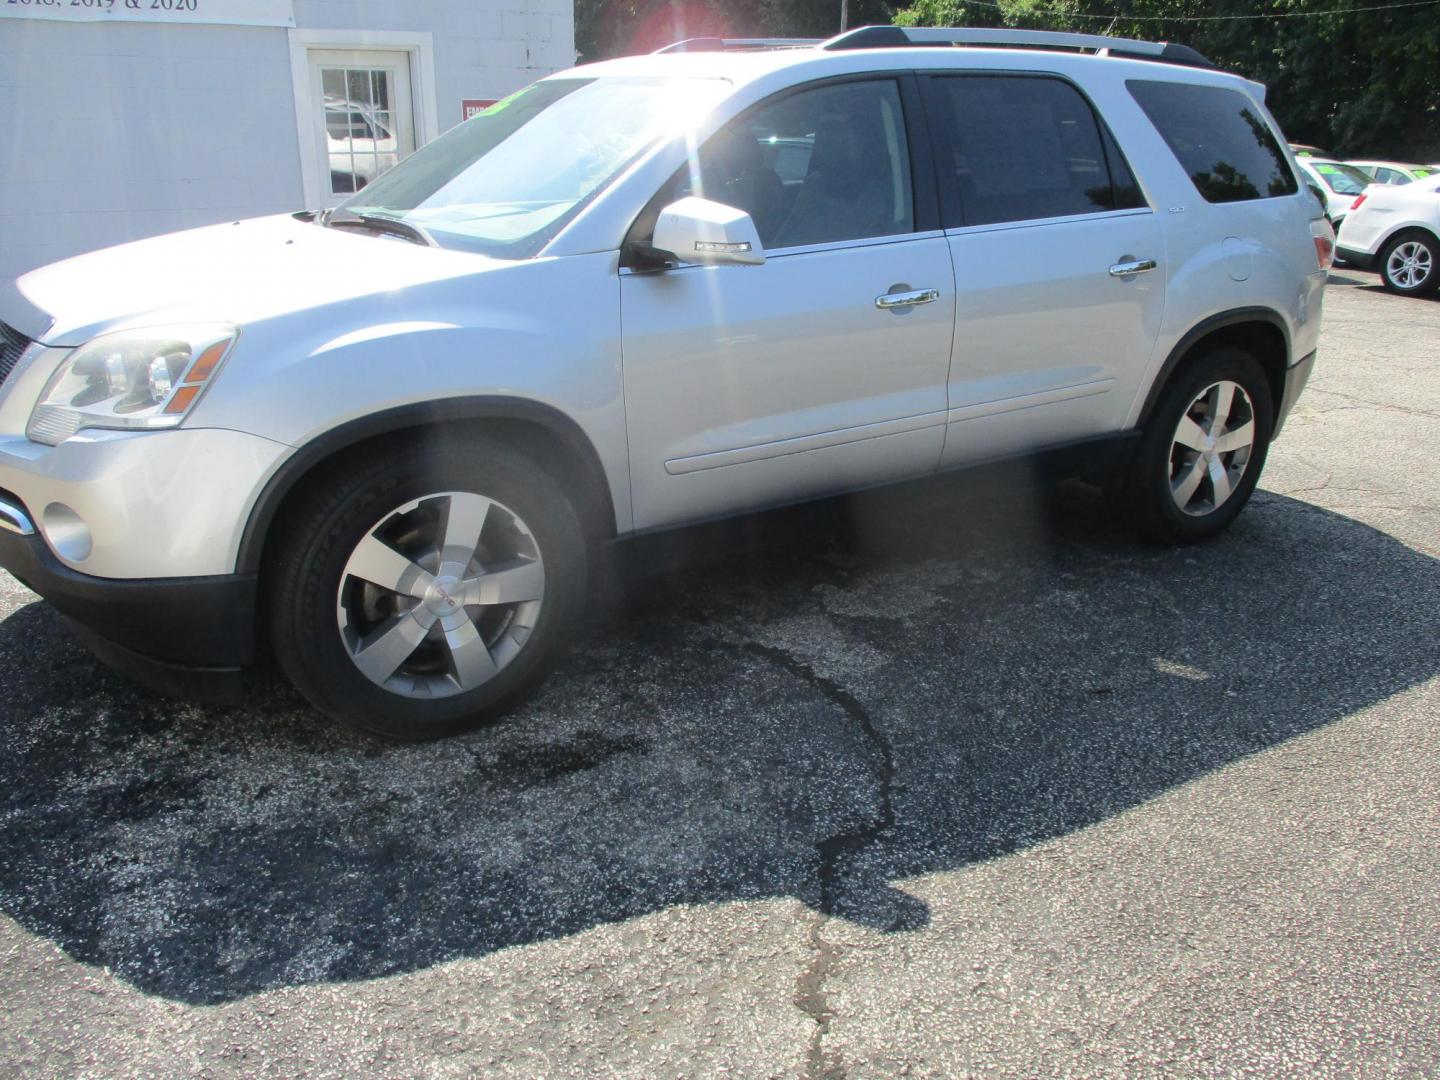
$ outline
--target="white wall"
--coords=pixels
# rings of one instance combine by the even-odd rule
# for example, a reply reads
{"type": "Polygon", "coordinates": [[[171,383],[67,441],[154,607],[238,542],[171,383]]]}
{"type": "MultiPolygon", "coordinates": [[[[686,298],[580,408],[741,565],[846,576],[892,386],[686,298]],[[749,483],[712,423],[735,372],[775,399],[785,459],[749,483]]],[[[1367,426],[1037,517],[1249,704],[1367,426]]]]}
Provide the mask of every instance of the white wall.
{"type": "Polygon", "coordinates": [[[441,130],[461,121],[461,101],[466,98],[498,98],[575,62],[573,0],[295,0],[297,24],[301,28],[335,29],[374,29],[433,32],[437,73],[436,84],[441,130]]]}
{"type": "MultiPolygon", "coordinates": [[[[274,28],[77,23],[36,20],[0,20],[0,279],[76,253],[187,227],[300,208],[304,203],[287,30],[274,28]]],[[[574,61],[573,0],[295,0],[297,26],[307,29],[430,31],[433,37],[439,129],[460,122],[462,98],[498,98],[574,61]]]]}

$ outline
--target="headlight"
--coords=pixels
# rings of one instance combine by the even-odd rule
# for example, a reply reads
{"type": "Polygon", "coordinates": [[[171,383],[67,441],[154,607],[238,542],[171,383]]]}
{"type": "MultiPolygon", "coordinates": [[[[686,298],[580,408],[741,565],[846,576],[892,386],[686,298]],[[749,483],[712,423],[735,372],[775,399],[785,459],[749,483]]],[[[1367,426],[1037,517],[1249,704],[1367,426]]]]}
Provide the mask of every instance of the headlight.
{"type": "Polygon", "coordinates": [[[53,446],[85,428],[150,430],[178,426],[214,377],[235,342],[238,331],[234,326],[209,324],[173,326],[107,334],[97,337],[74,351],[53,376],[32,413],[27,429],[27,438],[53,446]]]}

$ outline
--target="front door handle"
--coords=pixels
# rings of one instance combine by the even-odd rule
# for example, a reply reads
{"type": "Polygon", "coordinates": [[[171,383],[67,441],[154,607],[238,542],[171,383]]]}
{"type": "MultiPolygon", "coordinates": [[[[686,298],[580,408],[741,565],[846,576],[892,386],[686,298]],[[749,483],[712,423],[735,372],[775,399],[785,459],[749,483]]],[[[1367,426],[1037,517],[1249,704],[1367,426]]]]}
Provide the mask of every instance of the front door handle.
{"type": "Polygon", "coordinates": [[[1139,259],[1120,262],[1110,267],[1109,272],[1110,276],[1121,277],[1156,270],[1158,263],[1153,259],[1139,259]]]}
{"type": "Polygon", "coordinates": [[[877,297],[875,301],[876,307],[885,310],[908,307],[935,302],[941,296],[938,289],[921,289],[908,291],[887,293],[877,297]]]}

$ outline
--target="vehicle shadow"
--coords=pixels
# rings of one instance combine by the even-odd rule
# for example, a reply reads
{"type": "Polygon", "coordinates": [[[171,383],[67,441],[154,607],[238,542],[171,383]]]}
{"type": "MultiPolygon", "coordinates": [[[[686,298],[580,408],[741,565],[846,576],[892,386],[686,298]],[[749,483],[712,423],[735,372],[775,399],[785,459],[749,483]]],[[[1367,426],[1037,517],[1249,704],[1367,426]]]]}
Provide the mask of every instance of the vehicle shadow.
{"type": "Polygon", "coordinates": [[[536,696],[502,725],[435,745],[396,747],[349,735],[317,719],[286,689],[265,688],[243,709],[211,710],[159,700],[98,667],[39,602],[0,620],[4,742],[0,749],[0,911],[84,962],[103,965],[144,992],[190,1003],[220,1003],[277,987],[380,977],[565,935],[675,905],[782,897],[896,933],[925,924],[926,906],[903,891],[903,879],[992,859],[1097,822],[1246,756],[1332,722],[1440,674],[1433,614],[1440,606],[1440,563],[1365,525],[1296,500],[1262,493],[1227,537],[1194,549],[1141,547],[1112,522],[1103,501],[1082,485],[1044,486],[1023,471],[835,501],[625,545],[613,555],[611,582],[575,647],[536,696]]]}

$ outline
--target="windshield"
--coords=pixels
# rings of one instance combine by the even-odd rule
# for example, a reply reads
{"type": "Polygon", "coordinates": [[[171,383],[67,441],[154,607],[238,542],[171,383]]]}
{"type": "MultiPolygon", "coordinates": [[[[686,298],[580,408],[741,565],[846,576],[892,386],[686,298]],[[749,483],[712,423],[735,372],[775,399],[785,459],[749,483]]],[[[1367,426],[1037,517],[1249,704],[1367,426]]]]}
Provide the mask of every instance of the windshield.
{"type": "Polygon", "coordinates": [[[1312,161],[1311,166],[1331,190],[1340,195],[1358,195],[1373,181],[1369,176],[1353,166],[1335,163],[1317,163],[1312,161]]]}
{"type": "Polygon", "coordinates": [[[722,79],[572,78],[545,80],[511,95],[427,145],[341,205],[335,215],[360,214],[386,216],[422,227],[440,245],[505,258],[529,258],[633,160],[659,138],[683,130],[730,88],[722,79]]]}

